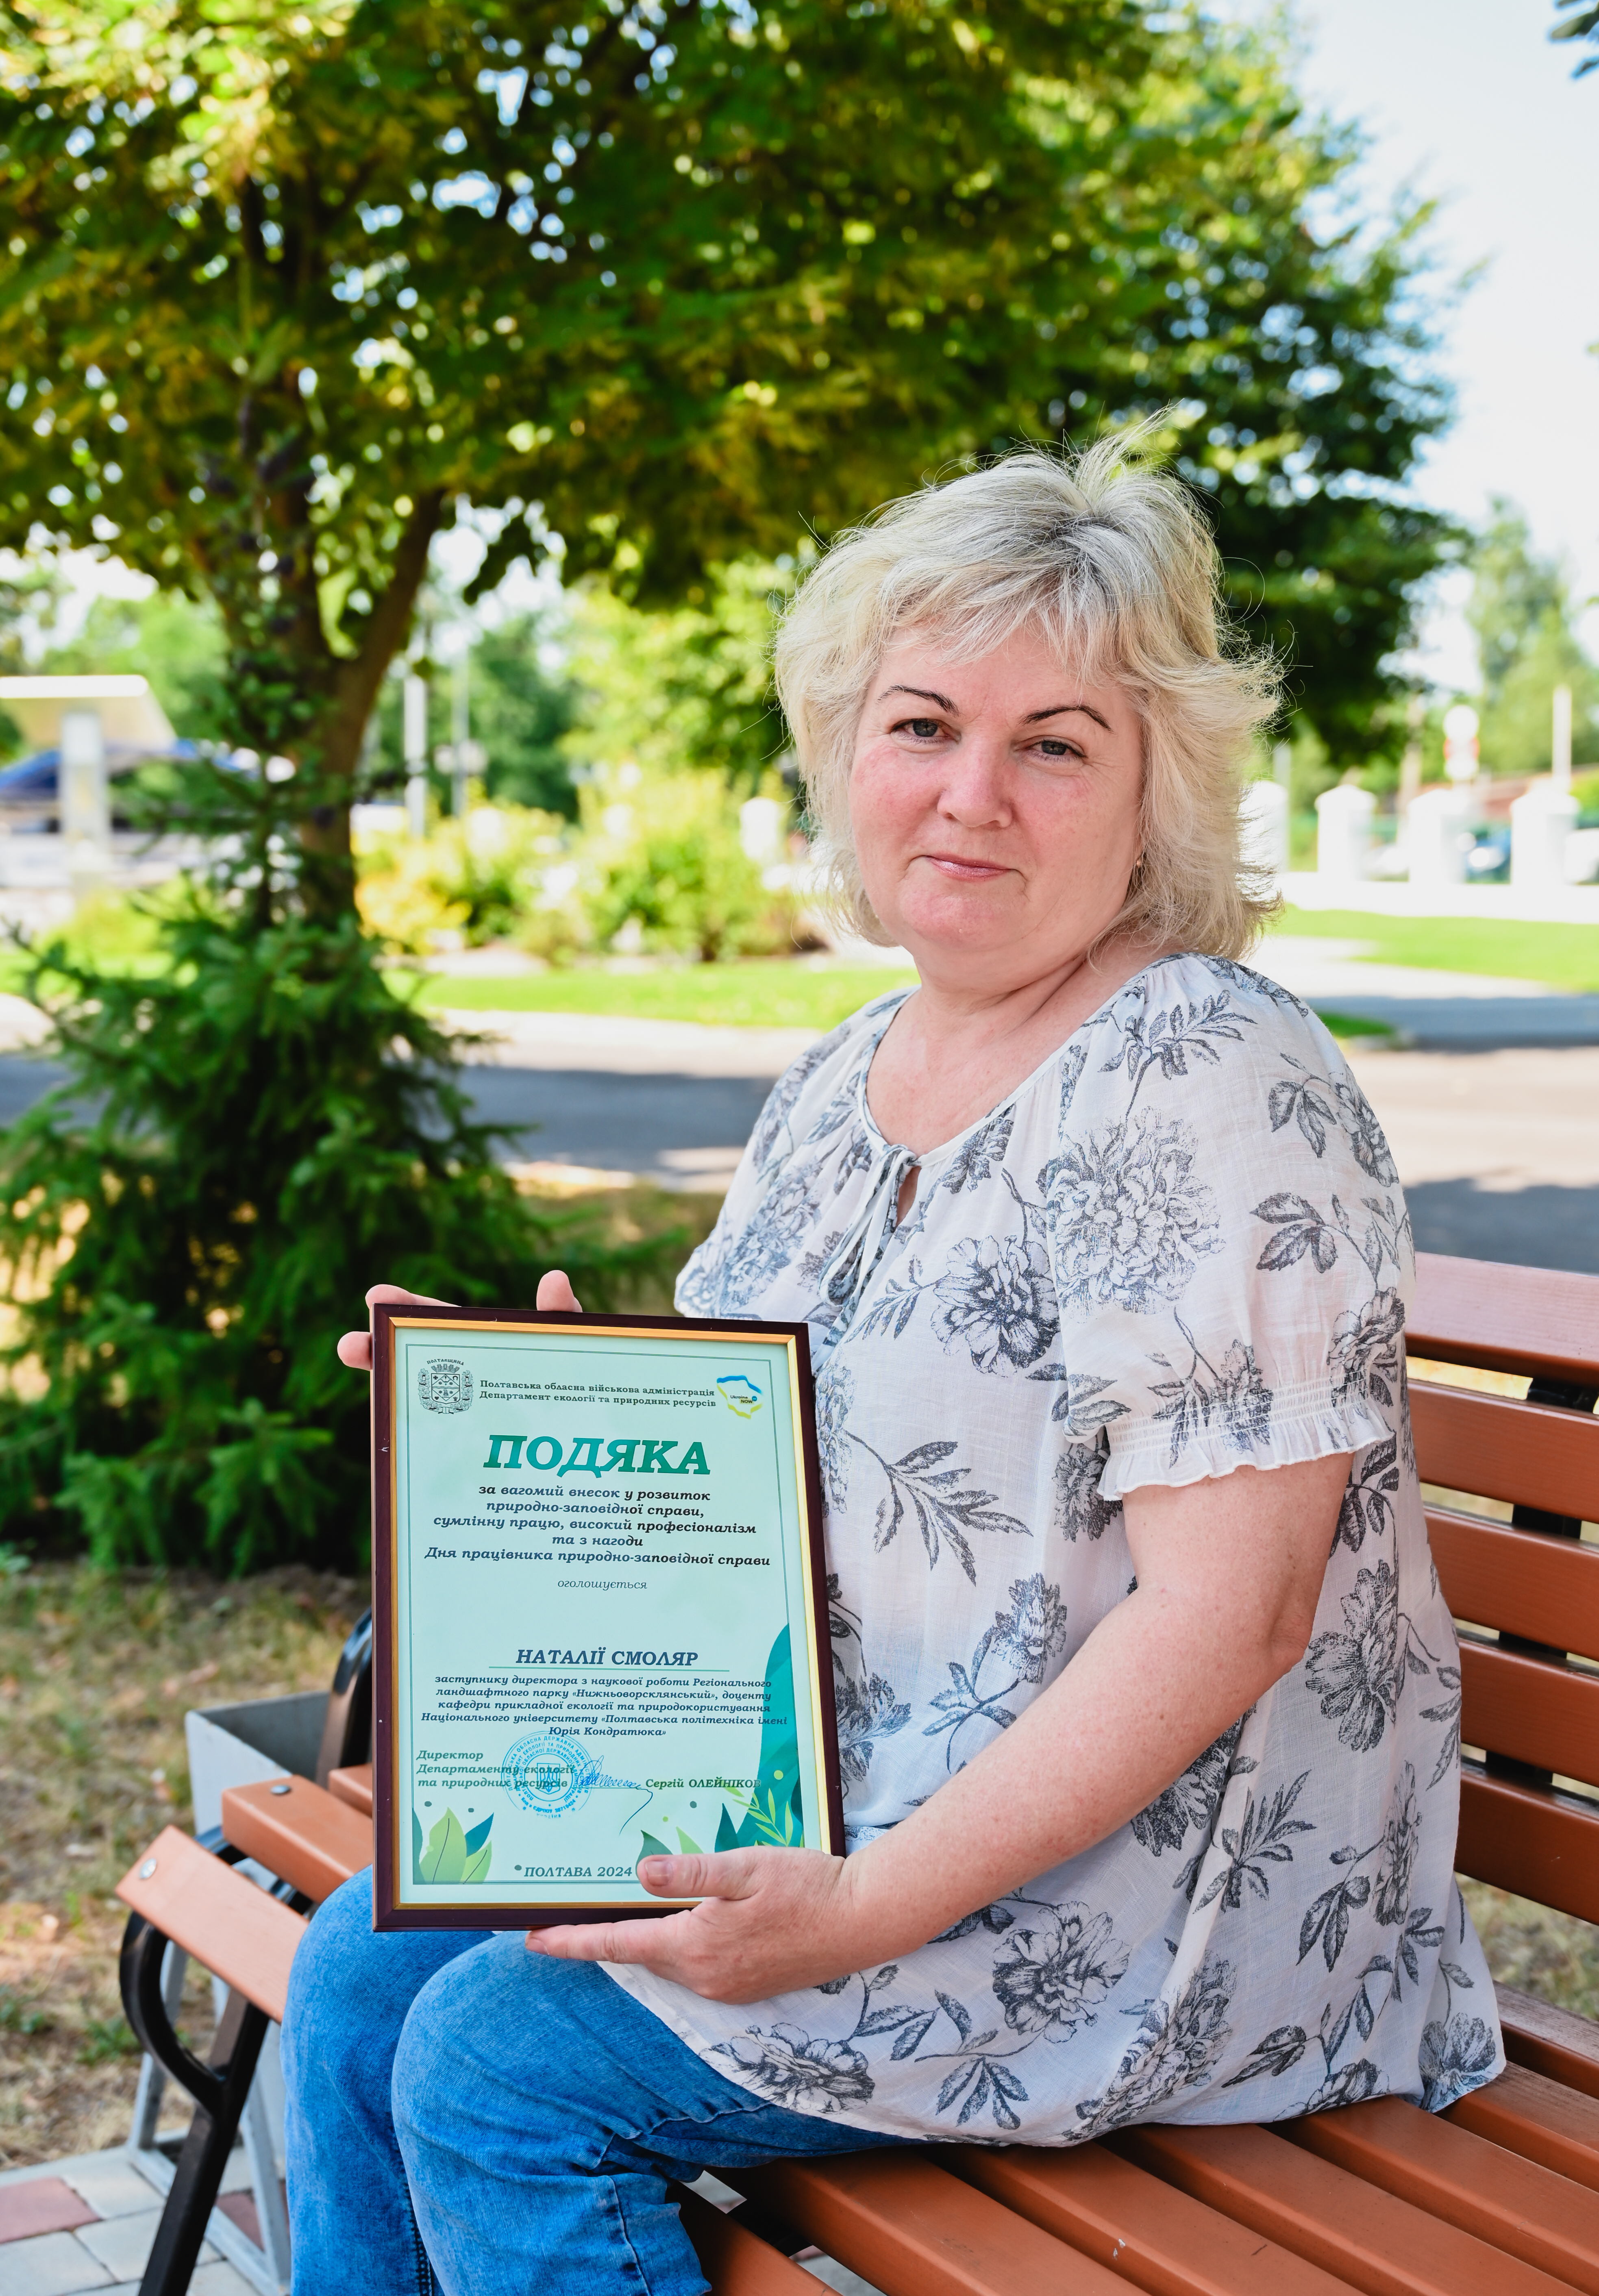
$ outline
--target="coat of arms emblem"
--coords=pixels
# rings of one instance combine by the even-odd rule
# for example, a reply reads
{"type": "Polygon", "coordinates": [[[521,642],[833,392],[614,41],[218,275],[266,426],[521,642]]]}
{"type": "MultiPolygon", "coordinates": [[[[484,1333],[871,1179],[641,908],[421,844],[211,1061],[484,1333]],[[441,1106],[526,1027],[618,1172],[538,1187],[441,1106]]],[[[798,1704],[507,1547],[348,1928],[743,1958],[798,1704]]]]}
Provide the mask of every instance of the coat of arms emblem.
{"type": "Polygon", "coordinates": [[[466,1411],[472,1402],[473,1384],[471,1372],[458,1360],[434,1357],[420,1365],[417,1374],[418,1400],[423,1408],[435,1413],[452,1414],[466,1411]]]}

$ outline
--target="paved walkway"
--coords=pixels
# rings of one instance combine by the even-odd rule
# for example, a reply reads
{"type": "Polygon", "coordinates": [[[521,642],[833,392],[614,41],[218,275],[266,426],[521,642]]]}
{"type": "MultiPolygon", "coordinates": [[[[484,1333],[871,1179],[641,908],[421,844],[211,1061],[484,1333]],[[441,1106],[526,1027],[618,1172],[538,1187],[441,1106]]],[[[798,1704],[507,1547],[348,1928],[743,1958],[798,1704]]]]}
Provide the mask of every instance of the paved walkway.
{"type": "MultiPolygon", "coordinates": [[[[112,2296],[135,2296],[159,2221],[162,2201],[120,2147],[0,2175],[0,2290],[4,2296],[77,2296],[77,2292],[102,2291],[112,2296]]],[[[257,2296],[250,2282],[207,2242],[190,2284],[191,2296],[257,2296]]],[[[233,2214],[242,2201],[253,2232],[254,2212],[242,2149],[225,2180],[221,2206],[233,2214]]]]}
{"type": "Polygon", "coordinates": [[[1250,960],[1252,964],[1314,1005],[1382,1023],[1427,1048],[1451,1050],[1599,1045],[1599,996],[1555,990],[1536,982],[1359,961],[1359,942],[1273,934],[1250,960]]]}

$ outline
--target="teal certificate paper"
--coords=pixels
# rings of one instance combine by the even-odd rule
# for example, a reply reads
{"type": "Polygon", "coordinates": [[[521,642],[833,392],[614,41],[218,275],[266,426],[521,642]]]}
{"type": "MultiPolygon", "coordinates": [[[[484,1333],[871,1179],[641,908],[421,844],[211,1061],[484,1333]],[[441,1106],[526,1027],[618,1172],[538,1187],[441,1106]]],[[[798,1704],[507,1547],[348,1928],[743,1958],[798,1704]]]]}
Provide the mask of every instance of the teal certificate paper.
{"type": "Polygon", "coordinates": [[[373,1310],[374,1798],[377,1927],[506,1928],[672,1910],[636,1879],[643,1855],[769,1844],[842,1851],[819,1501],[806,1327],[380,1307],[373,1310]]]}

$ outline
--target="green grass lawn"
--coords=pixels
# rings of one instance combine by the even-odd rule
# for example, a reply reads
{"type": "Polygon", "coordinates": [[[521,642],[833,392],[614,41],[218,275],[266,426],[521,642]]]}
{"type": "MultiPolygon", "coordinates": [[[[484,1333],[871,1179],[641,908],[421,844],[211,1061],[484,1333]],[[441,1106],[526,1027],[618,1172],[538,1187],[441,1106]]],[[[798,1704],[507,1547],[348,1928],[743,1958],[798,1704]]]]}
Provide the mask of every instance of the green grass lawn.
{"type": "Polygon", "coordinates": [[[1599,926],[1448,917],[1429,918],[1388,916],[1363,911],[1308,910],[1289,906],[1274,930],[1292,935],[1354,940],[1366,947],[1374,962],[1542,981],[1564,989],[1599,991],[1599,926]]]}
{"type": "MultiPolygon", "coordinates": [[[[423,1006],[477,1012],[537,1011],[578,1013],[727,1025],[831,1029],[876,996],[914,983],[915,974],[890,968],[861,967],[815,970],[773,961],[749,961],[712,966],[671,967],[656,972],[615,972],[586,970],[500,977],[405,973],[390,975],[400,993],[419,994],[423,1006]]],[[[1379,1037],[1393,1033],[1382,1024],[1325,1011],[1321,1016],[1334,1037],[1379,1037]]]]}
{"type": "MultiPolygon", "coordinates": [[[[914,973],[889,967],[811,968],[781,960],[748,960],[712,965],[673,966],[656,971],[617,972],[583,969],[496,978],[445,974],[420,975],[419,1000],[424,1007],[488,1012],[557,1012],[749,1027],[831,1029],[873,998],[914,982],[914,973]]],[[[390,975],[397,984],[414,985],[418,975],[390,975]]]]}

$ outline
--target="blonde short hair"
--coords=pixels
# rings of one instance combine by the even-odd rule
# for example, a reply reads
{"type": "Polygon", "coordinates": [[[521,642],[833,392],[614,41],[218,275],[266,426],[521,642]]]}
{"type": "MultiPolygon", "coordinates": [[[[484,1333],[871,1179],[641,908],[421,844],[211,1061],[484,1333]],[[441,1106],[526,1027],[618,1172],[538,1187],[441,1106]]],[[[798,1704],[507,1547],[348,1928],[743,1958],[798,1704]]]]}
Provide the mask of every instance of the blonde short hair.
{"type": "Polygon", "coordinates": [[[898,634],[935,631],[959,660],[984,654],[1025,627],[1040,629],[1085,684],[1118,683],[1132,698],[1143,725],[1143,860],[1107,935],[1129,930],[1160,945],[1229,958],[1244,955],[1275,904],[1268,877],[1242,857],[1240,805],[1250,740],[1277,706],[1277,665],[1232,643],[1220,610],[1220,559],[1208,526],[1182,483],[1150,466],[1151,423],[1103,439],[1076,457],[1034,447],[894,502],[834,543],[805,581],[778,630],[774,665],[836,908],[870,940],[889,941],[865,894],[850,832],[848,787],[859,717],[884,651],[898,634]]]}

